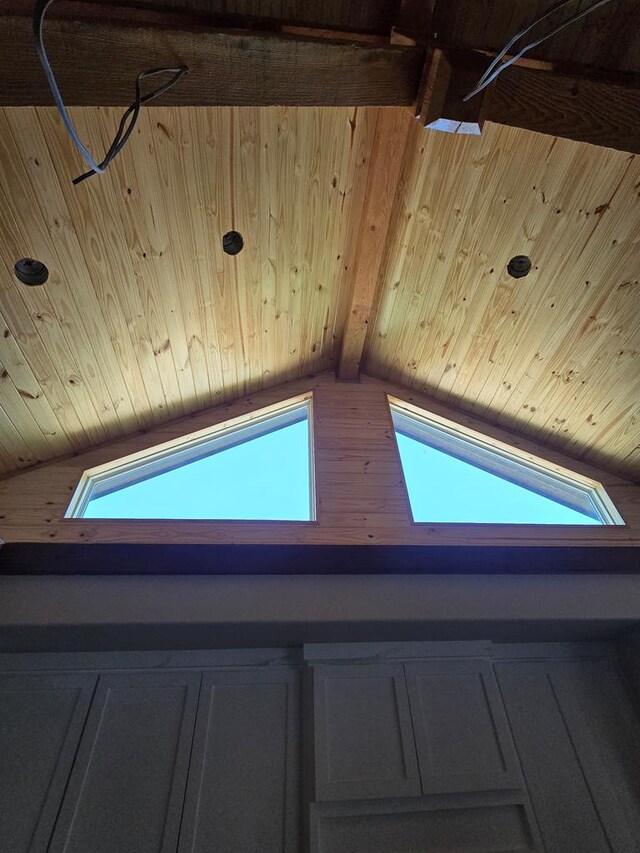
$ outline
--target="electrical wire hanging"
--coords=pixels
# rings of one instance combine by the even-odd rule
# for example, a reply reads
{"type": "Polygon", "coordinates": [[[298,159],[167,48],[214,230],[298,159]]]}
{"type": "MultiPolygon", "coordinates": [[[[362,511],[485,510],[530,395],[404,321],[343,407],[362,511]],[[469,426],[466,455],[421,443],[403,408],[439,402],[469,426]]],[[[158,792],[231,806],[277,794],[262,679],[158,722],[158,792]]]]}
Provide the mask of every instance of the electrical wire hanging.
{"type": "Polygon", "coordinates": [[[142,105],[156,98],[173,87],[188,70],[187,66],[152,69],[141,72],[136,79],[135,88],[135,99],[132,105],[127,108],[120,122],[118,129],[111,145],[102,161],[96,162],[91,154],[78,136],[66,108],[44,46],[43,29],[45,15],[54,0],[38,0],[33,16],[33,33],[36,50],[44,71],[59,114],[74,144],[90,168],[84,173],[73,180],[74,186],[94,174],[102,174],[108,166],[123,149],[135,128],[142,105]],[[144,96],[141,91],[141,83],[145,79],[164,74],[172,74],[171,78],[161,86],[144,96]]]}
{"type": "Polygon", "coordinates": [[[535,41],[528,44],[516,54],[504,62],[500,62],[517,41],[526,35],[539,24],[576,0],[563,0],[515,35],[493,60],[480,79],[476,87],[463,98],[465,102],[477,95],[499,76],[504,70],[518,61],[527,53],[561,31],[597,9],[612,1],[610,0],[598,0],[590,6],[577,13],[560,24],[554,29],[535,41]]]}

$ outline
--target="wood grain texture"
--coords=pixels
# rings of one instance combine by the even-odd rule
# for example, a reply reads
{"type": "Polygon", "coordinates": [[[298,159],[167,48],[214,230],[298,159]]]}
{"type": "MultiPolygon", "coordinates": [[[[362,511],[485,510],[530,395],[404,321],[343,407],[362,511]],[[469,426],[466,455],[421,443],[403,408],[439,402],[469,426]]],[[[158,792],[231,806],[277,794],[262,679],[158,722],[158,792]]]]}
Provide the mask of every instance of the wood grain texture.
{"type": "Polygon", "coordinates": [[[151,543],[276,544],[522,546],[562,545],[580,547],[640,545],[640,487],[550,449],[457,412],[408,389],[362,376],[360,383],[339,383],[330,371],[313,378],[300,379],[135,436],[0,481],[0,537],[8,542],[151,543]],[[82,472],[90,468],[308,391],[313,391],[317,508],[316,523],[287,522],[158,521],[72,520],[63,517],[82,472]],[[626,521],[626,527],[558,527],[550,526],[413,524],[387,403],[387,393],[601,482],[626,521]]]}
{"type": "MultiPolygon", "coordinates": [[[[364,210],[388,210],[391,183],[380,181],[365,200],[377,120],[404,130],[403,109],[183,108],[146,107],[130,145],[105,174],[74,189],[69,180],[83,168],[53,108],[6,108],[0,119],[0,474],[77,452],[279,383],[335,366],[351,297],[350,287],[364,210]],[[13,276],[13,261],[27,254],[43,259],[52,273],[45,288],[23,288],[13,276]],[[220,252],[221,236],[234,226],[245,235],[246,249],[234,259],[220,252]]],[[[640,227],[640,160],[625,154],[488,124],[481,139],[466,139],[412,128],[391,214],[391,225],[362,364],[365,371],[412,387],[631,478],[640,478],[640,339],[637,235],[640,227]],[[530,277],[516,281],[504,273],[509,257],[525,252],[535,261],[530,277]]],[[[116,108],[75,108],[73,119],[92,152],[105,152],[121,114],[116,108]]],[[[368,265],[381,249],[381,241],[370,239],[368,265]]]]}
{"type": "Polygon", "coordinates": [[[414,129],[409,141],[382,276],[380,306],[374,323],[370,324],[364,364],[367,373],[400,383],[552,445],[568,453],[635,478],[640,478],[640,286],[638,282],[638,234],[640,230],[640,159],[634,156],[486,123],[482,137],[463,137],[414,129]],[[530,255],[534,268],[527,278],[513,279],[505,272],[510,257],[520,254],[530,255]]]}
{"type": "Polygon", "coordinates": [[[365,204],[359,224],[355,254],[351,264],[350,295],[344,326],[341,350],[337,371],[340,379],[354,380],[358,376],[370,318],[373,310],[395,197],[411,122],[411,113],[395,110],[379,110],[365,196],[365,204]]]}
{"type": "MultiPolygon", "coordinates": [[[[178,106],[209,105],[251,106],[288,105],[358,106],[409,105],[414,101],[424,55],[421,48],[333,42],[263,34],[163,28],[52,19],[46,23],[46,47],[67,106],[128,106],[133,100],[136,77],[145,69],[186,65],[190,72],[162,97],[162,104],[178,106]]],[[[40,106],[53,104],[51,92],[33,47],[31,21],[27,17],[0,17],[0,104],[4,106],[40,106]],[[21,61],[16,63],[16,52],[20,53],[21,61]]]]}
{"type": "MultiPolygon", "coordinates": [[[[529,55],[543,59],[561,62],[573,62],[584,65],[614,70],[640,71],[640,0],[618,0],[604,6],[572,25],[537,48],[529,55]]],[[[439,39],[449,43],[498,51],[506,44],[511,37],[555,5],[547,0],[437,0],[434,13],[433,28],[439,39]]],[[[546,20],[533,35],[542,35],[587,5],[574,2],[558,12],[553,19],[546,20]]]]}
{"type": "MultiPolygon", "coordinates": [[[[70,181],[82,168],[54,109],[8,109],[0,112],[0,223],[2,258],[0,272],[0,469],[4,472],[86,448],[298,376],[328,368],[334,363],[341,334],[352,231],[362,203],[377,110],[325,110],[188,108],[180,110],[150,107],[142,112],[138,128],[125,153],[103,175],[74,188],[70,181]],[[24,288],[13,275],[13,261],[27,254],[45,261],[51,272],[45,288],[24,288]],[[245,235],[245,250],[234,258],[222,253],[222,235],[233,227],[245,235]]],[[[106,150],[120,116],[116,109],[76,109],[71,114],[80,134],[94,152],[106,150]]]]}
{"type": "Polygon", "coordinates": [[[430,48],[427,53],[416,104],[416,116],[421,122],[424,127],[444,115],[445,103],[450,86],[452,71],[451,63],[443,50],[439,48],[430,48]]]}
{"type": "MultiPolygon", "coordinates": [[[[339,29],[349,29],[388,34],[396,5],[395,0],[328,0],[213,0],[142,0],[118,0],[117,6],[127,9],[160,10],[164,13],[174,13],[198,15],[217,24],[260,24],[267,26],[272,23],[282,23],[339,29]]],[[[99,4],[109,7],[113,5],[112,0],[88,0],[91,5],[99,4]]],[[[13,6],[17,3],[33,7],[33,0],[8,0],[13,6]]],[[[63,14],[53,9],[51,14],[63,14]]]]}
{"type": "Polygon", "coordinates": [[[513,67],[504,72],[487,91],[483,112],[486,119],[498,123],[635,153],[640,153],[640,85],[629,86],[579,78],[553,72],[539,71],[527,68],[513,67]]]}
{"type": "Polygon", "coordinates": [[[397,5],[394,23],[396,27],[402,31],[410,33],[418,36],[431,36],[433,15],[437,0],[401,0],[397,5]]]}
{"type": "Polygon", "coordinates": [[[525,57],[506,70],[485,89],[465,101],[467,94],[474,91],[492,56],[484,51],[465,51],[438,47],[428,50],[417,102],[421,121],[426,127],[457,133],[480,133],[486,119],[497,123],[634,153],[640,153],[640,76],[610,72],[592,72],[587,68],[563,67],[525,57]]]}

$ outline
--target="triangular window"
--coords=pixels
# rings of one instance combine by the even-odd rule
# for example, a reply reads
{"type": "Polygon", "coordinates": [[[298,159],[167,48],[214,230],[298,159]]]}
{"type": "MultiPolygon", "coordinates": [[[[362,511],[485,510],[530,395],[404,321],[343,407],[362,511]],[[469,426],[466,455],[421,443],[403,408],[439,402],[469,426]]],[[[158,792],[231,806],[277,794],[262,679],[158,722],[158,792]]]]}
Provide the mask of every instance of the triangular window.
{"type": "Polygon", "coordinates": [[[311,393],[183,437],[84,472],[66,515],[73,518],[280,520],[309,521],[315,518],[311,414],[311,393]]]}
{"type": "Polygon", "coordinates": [[[389,398],[397,442],[414,522],[584,525],[625,524],[601,484],[411,405],[395,398],[389,398]]]}

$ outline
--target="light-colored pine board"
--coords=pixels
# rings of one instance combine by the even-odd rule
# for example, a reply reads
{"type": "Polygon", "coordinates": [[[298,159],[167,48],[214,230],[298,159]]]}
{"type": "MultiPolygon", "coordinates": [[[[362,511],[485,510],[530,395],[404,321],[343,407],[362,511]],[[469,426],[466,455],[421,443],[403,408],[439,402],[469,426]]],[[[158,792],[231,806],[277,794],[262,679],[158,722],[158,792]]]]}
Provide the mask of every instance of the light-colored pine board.
{"type": "Polygon", "coordinates": [[[2,378],[10,379],[24,402],[21,420],[24,420],[24,406],[28,409],[45,437],[50,441],[55,454],[73,452],[74,445],[65,432],[37,378],[24,359],[20,347],[11,333],[9,325],[4,317],[0,313],[0,360],[3,364],[2,378]]]}
{"type": "MultiPolygon", "coordinates": [[[[88,305],[88,310],[96,322],[104,320],[102,331],[96,329],[96,334],[106,335],[112,343],[125,378],[131,401],[142,427],[155,422],[150,410],[151,402],[144,383],[141,351],[149,347],[136,325],[142,318],[142,311],[128,308],[128,301],[136,287],[128,247],[126,252],[119,212],[114,207],[115,193],[109,189],[115,175],[105,175],[98,186],[85,182],[84,186],[74,187],[70,181],[84,170],[83,162],[69,144],[68,135],[54,110],[36,110],[43,138],[49,150],[64,196],[64,204],[59,215],[66,215],[77,234],[100,308],[99,315],[92,300],[88,305]]],[[[100,157],[102,140],[85,137],[87,146],[100,157]]],[[[74,121],[81,117],[80,111],[73,111],[74,121]]],[[[118,186],[124,195],[127,188],[118,186]]]]}
{"type": "Polygon", "coordinates": [[[144,185],[156,191],[153,213],[157,216],[157,207],[165,213],[161,218],[166,228],[166,255],[172,265],[173,275],[159,286],[150,281],[157,299],[166,300],[165,314],[173,321],[171,330],[161,348],[169,341],[178,375],[188,378],[189,387],[182,392],[185,411],[205,407],[211,399],[209,372],[203,326],[201,319],[201,268],[203,257],[196,252],[192,212],[193,201],[191,190],[185,193],[185,187],[194,188],[194,172],[188,182],[184,161],[194,162],[197,142],[183,126],[187,114],[159,109],[150,123],[150,115],[145,116],[145,127],[149,129],[152,149],[144,152],[138,147],[136,159],[140,186],[144,185]],[[176,149],[184,152],[182,157],[175,157],[176,149]]]}
{"type": "Polygon", "coordinates": [[[364,206],[357,235],[357,242],[351,272],[349,301],[344,325],[341,349],[337,372],[340,379],[353,380],[358,377],[369,324],[376,301],[381,268],[407,140],[412,120],[410,112],[380,110],[375,130],[375,141],[371,156],[364,206]]]}
{"type": "Polygon", "coordinates": [[[640,545],[640,487],[519,435],[496,427],[397,385],[362,376],[359,383],[338,382],[330,370],[311,378],[303,378],[157,428],[62,461],[55,462],[0,480],[0,537],[9,541],[196,543],[258,543],[432,545],[514,545],[619,546],[640,545]],[[313,391],[317,509],[317,522],[310,523],[215,521],[157,521],[75,520],[62,518],[83,471],[308,392],[313,391]],[[602,483],[626,522],[626,527],[413,524],[387,402],[387,393],[391,395],[602,483]]]}
{"type": "MultiPolygon", "coordinates": [[[[0,341],[3,362],[17,388],[31,377],[26,391],[43,397],[25,402],[19,429],[27,443],[41,440],[33,419],[51,434],[37,458],[54,458],[185,415],[334,365],[341,333],[350,242],[360,217],[378,109],[214,108],[147,108],[125,151],[105,173],[74,187],[70,181],[85,168],[53,108],[17,108],[0,111],[4,212],[0,309],[10,332],[11,353],[0,341]],[[52,277],[44,288],[25,289],[11,274],[15,258],[33,252],[49,265],[52,277]],[[233,259],[222,252],[222,235],[235,226],[245,236],[245,250],[233,259]]],[[[71,116],[88,148],[98,156],[104,152],[122,114],[114,108],[72,109],[71,116]]],[[[3,469],[12,470],[34,462],[22,451],[11,454],[3,443],[3,469]]]]}
{"type": "Polygon", "coordinates": [[[64,382],[68,395],[91,413],[91,417],[84,430],[96,441],[103,441],[114,434],[105,427],[101,414],[110,408],[110,400],[103,394],[97,367],[90,349],[83,347],[83,327],[75,328],[74,305],[66,289],[64,279],[54,246],[42,225],[39,212],[32,202],[29,184],[15,149],[2,146],[0,150],[0,229],[5,257],[16,259],[26,256],[44,258],[50,270],[49,286],[45,289],[20,286],[15,279],[6,281],[7,291],[13,290],[14,298],[24,303],[37,334],[56,364],[59,377],[64,382]]]}
{"type": "Polygon", "coordinates": [[[106,408],[112,421],[115,414],[121,429],[132,431],[138,428],[139,422],[131,401],[119,358],[111,340],[104,335],[104,317],[95,295],[90,273],[80,246],[77,233],[69,216],[63,215],[66,207],[59,178],[54,168],[49,149],[42,134],[36,111],[29,108],[5,112],[4,117],[10,130],[19,156],[27,167],[30,188],[42,218],[42,222],[50,237],[63,274],[58,285],[65,292],[67,304],[72,308],[75,324],[72,340],[78,337],[84,352],[93,350],[90,361],[102,366],[95,380],[106,385],[105,397],[111,402],[106,408]]]}
{"type": "Polygon", "coordinates": [[[488,124],[480,139],[415,130],[396,201],[377,317],[368,337],[365,369],[374,375],[399,382],[611,469],[636,478],[640,477],[637,459],[631,455],[639,440],[638,405],[640,398],[640,285],[638,281],[640,217],[640,157],[488,124]],[[516,281],[505,272],[510,257],[527,253],[535,265],[530,276],[516,281]]]}
{"type": "Polygon", "coordinates": [[[34,461],[41,461],[49,456],[51,449],[51,443],[56,448],[60,442],[56,438],[56,430],[41,423],[38,418],[39,411],[34,412],[33,407],[29,403],[36,403],[40,398],[40,392],[32,393],[16,386],[4,364],[0,361],[0,404],[3,414],[3,425],[10,421],[22,437],[26,435],[29,439],[22,439],[30,447],[29,457],[34,461]]]}
{"type": "MultiPolygon", "coordinates": [[[[183,376],[188,377],[186,399],[193,399],[194,391],[190,370],[178,370],[174,350],[185,337],[181,328],[179,336],[171,336],[169,318],[161,299],[162,292],[175,292],[176,302],[180,305],[179,292],[182,282],[178,279],[171,263],[170,240],[161,230],[167,219],[154,213],[162,207],[151,195],[151,191],[158,183],[156,151],[149,145],[132,146],[130,157],[118,157],[113,164],[113,174],[109,176],[116,182],[121,200],[118,209],[142,306],[142,315],[137,318],[136,325],[147,330],[162,391],[157,395],[168,417],[178,417],[188,411],[184,406],[181,382],[183,376]],[[148,194],[139,192],[140,185],[148,188],[148,194]],[[148,165],[153,167],[147,172],[148,165]]],[[[119,109],[103,109],[91,114],[92,137],[101,138],[101,145],[108,145],[110,137],[119,120],[119,109]]]]}
{"type": "MultiPolygon", "coordinates": [[[[153,316],[154,308],[148,304],[148,289],[136,271],[126,218],[122,210],[122,201],[128,194],[115,169],[101,182],[85,181],[83,185],[75,187],[74,197],[86,194],[92,207],[95,224],[101,231],[115,241],[110,254],[112,268],[110,275],[121,283],[117,290],[121,309],[136,349],[136,354],[151,412],[163,413],[166,407],[166,401],[154,344],[149,326],[149,317],[153,316]]],[[[102,151],[109,146],[109,138],[103,123],[98,121],[98,111],[77,110],[72,114],[81,137],[93,140],[93,148],[102,151]]]]}
{"type": "MultiPolygon", "coordinates": [[[[342,337],[374,139],[378,109],[224,108],[146,108],[125,153],[106,173],[74,188],[69,180],[83,168],[54,109],[5,109],[0,115],[2,251],[0,307],[10,339],[0,341],[1,357],[14,385],[37,399],[23,398],[24,411],[12,403],[12,415],[27,447],[46,436],[45,458],[53,458],[336,365],[342,337]],[[14,259],[42,252],[53,274],[46,288],[24,289],[11,274],[14,259]],[[221,253],[222,235],[235,225],[245,235],[245,252],[233,259],[221,253]]],[[[412,129],[393,209],[375,323],[369,322],[364,371],[402,383],[630,477],[639,477],[640,340],[638,267],[640,222],[640,165],[637,157],[488,124],[479,140],[412,129]],[[503,271],[510,256],[528,252],[538,269],[517,282],[503,271]]],[[[74,109],[73,118],[91,150],[103,152],[118,121],[118,109],[74,109]]],[[[23,451],[13,453],[0,449],[4,471],[30,464],[23,451]]]]}

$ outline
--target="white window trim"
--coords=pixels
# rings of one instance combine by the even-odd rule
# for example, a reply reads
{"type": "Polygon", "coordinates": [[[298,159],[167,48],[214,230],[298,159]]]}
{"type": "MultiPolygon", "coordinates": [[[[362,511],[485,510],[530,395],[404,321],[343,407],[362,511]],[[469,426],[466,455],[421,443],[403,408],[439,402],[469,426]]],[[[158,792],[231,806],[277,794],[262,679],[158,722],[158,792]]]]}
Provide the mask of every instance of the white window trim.
{"type": "MultiPolygon", "coordinates": [[[[313,427],[313,393],[309,392],[230,420],[222,422],[142,451],[120,458],[84,471],[65,514],[67,519],[82,519],[89,503],[93,499],[197,460],[211,454],[231,447],[292,424],[301,419],[301,413],[305,412],[308,422],[309,444],[308,452],[309,466],[309,521],[316,521],[316,495],[313,427]]],[[[262,523],[257,518],[254,523],[262,523]]]]}
{"type": "Polygon", "coordinates": [[[394,427],[403,433],[434,448],[561,503],[600,521],[605,525],[626,525],[601,483],[468,428],[392,396],[387,395],[394,427]]]}

